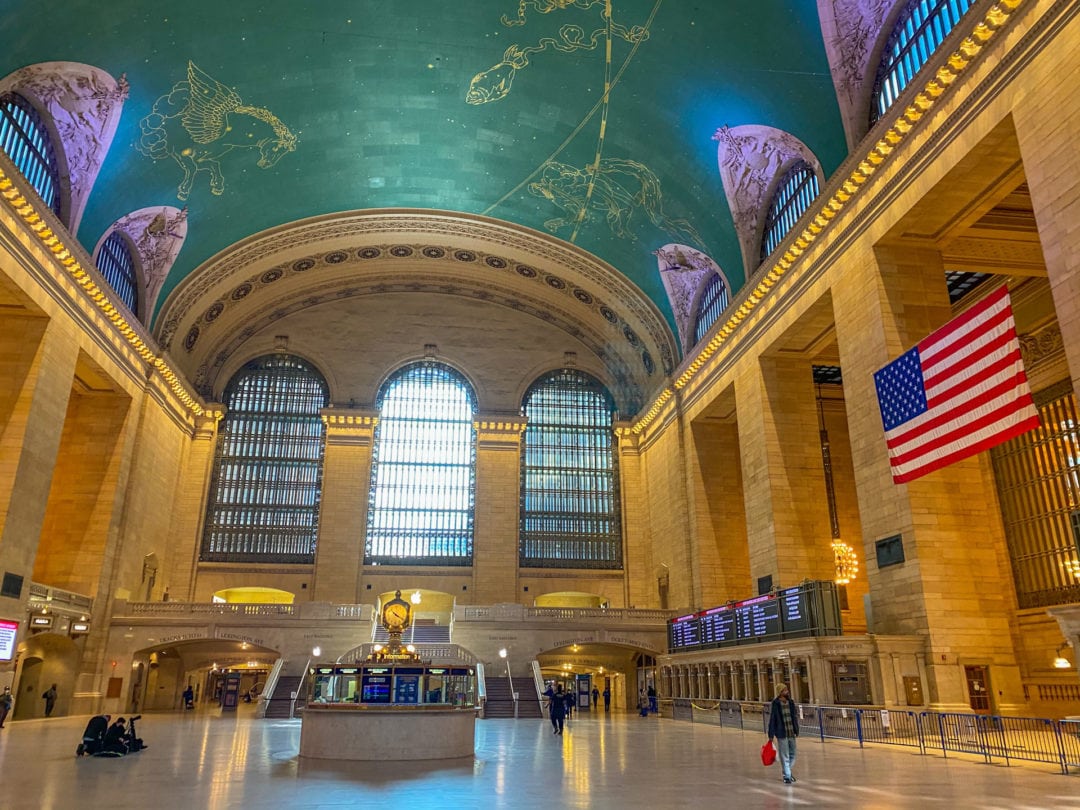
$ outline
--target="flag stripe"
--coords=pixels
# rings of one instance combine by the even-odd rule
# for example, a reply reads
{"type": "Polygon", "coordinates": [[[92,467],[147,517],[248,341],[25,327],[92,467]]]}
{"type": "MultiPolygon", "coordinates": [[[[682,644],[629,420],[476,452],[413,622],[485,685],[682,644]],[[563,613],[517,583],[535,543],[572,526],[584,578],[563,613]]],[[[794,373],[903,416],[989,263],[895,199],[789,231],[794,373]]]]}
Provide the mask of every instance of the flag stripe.
{"type": "Polygon", "coordinates": [[[1041,424],[1036,410],[1035,413],[1029,416],[1018,414],[1015,421],[1008,422],[1004,431],[984,438],[979,442],[935,458],[909,470],[905,467],[893,466],[895,483],[904,483],[968,457],[988,449],[1037,427],[1041,424]]]}
{"type": "Polygon", "coordinates": [[[957,357],[953,362],[942,362],[934,366],[928,366],[924,363],[923,371],[929,406],[943,396],[939,391],[945,385],[961,389],[966,381],[986,375],[986,363],[1003,352],[1007,352],[1015,339],[1014,325],[1010,322],[968,349],[963,356],[957,357]]]}
{"type": "Polygon", "coordinates": [[[977,453],[1038,426],[1038,413],[1033,403],[1024,368],[1007,289],[1005,285],[919,342],[915,348],[875,373],[875,378],[894,481],[902,484],[977,453]]]}

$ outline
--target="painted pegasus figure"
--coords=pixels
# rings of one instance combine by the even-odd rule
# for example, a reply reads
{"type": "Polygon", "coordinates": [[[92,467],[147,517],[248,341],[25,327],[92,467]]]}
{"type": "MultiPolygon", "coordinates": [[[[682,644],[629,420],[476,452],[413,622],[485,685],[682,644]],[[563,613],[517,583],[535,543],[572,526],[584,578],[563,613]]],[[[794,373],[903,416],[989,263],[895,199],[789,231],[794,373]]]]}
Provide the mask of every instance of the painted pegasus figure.
{"type": "Polygon", "coordinates": [[[210,190],[215,196],[224,193],[225,180],[220,163],[221,158],[235,149],[258,151],[257,166],[265,169],[273,166],[287,153],[295,151],[298,138],[268,109],[245,105],[237,93],[211,77],[188,61],[188,80],[179,82],[166,94],[157,99],[150,114],[138,122],[142,133],[137,146],[140,152],[156,160],[173,158],[185,173],[176,193],[179,200],[186,200],[191,192],[196,175],[204,170],[210,174],[210,190]]]}

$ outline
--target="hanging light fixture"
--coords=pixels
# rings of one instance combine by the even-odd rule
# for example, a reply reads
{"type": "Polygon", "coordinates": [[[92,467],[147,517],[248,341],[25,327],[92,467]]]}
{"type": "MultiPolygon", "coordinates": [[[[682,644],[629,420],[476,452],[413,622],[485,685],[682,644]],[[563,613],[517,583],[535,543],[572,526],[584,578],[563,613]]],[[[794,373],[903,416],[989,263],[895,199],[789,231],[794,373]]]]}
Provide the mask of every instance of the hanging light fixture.
{"type": "Polygon", "coordinates": [[[1055,658],[1053,662],[1054,669],[1068,669],[1072,666],[1069,660],[1064,654],[1070,645],[1067,641],[1057,648],[1055,658]]]}
{"type": "Polygon", "coordinates": [[[817,400],[819,423],[819,432],[831,532],[831,545],[834,562],[834,581],[839,585],[847,585],[856,577],[859,567],[857,554],[854,548],[841,539],[836,506],[829,440],[825,424],[820,384],[817,384],[817,400]]]}

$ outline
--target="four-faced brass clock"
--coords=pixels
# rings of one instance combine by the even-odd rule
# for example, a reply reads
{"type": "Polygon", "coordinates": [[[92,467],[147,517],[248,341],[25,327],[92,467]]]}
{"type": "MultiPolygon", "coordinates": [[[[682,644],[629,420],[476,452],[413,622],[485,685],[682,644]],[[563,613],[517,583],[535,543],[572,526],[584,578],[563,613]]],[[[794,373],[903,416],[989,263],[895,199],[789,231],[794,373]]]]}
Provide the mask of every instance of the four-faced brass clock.
{"type": "Polygon", "coordinates": [[[410,603],[401,598],[401,590],[395,592],[395,597],[384,604],[382,609],[381,620],[384,628],[391,633],[400,633],[407,629],[411,620],[412,609],[410,603]]]}

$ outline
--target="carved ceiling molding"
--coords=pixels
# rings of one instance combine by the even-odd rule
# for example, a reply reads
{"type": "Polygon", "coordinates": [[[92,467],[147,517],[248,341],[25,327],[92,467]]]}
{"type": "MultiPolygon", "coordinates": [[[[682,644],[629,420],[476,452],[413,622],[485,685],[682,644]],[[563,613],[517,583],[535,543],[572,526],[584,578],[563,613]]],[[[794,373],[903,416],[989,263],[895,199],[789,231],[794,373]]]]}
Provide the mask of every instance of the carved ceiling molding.
{"type": "Polygon", "coordinates": [[[576,296],[580,306],[592,308],[621,331],[624,325],[642,334],[654,347],[659,364],[666,374],[673,369],[677,352],[674,337],[656,306],[618,271],[580,248],[545,234],[489,218],[451,212],[385,209],[339,214],[296,222],[258,234],[237,244],[199,267],[169,295],[156,319],[156,333],[163,346],[171,348],[177,334],[183,334],[185,342],[212,305],[238,293],[242,299],[260,286],[253,279],[273,278],[276,273],[296,272],[297,263],[314,262],[301,273],[329,264],[357,261],[414,259],[416,252],[435,261],[467,262],[462,253],[476,253],[476,262],[500,261],[523,276],[522,267],[535,271],[534,281],[552,291],[576,296]],[[394,253],[397,246],[411,249],[412,253],[394,253]],[[443,251],[441,256],[428,255],[423,251],[443,251]]]}
{"type": "Polygon", "coordinates": [[[144,286],[142,307],[147,317],[153,310],[162,286],[184,243],[188,233],[187,208],[180,209],[170,206],[155,206],[134,211],[117,220],[103,236],[95,250],[95,255],[100,244],[116,229],[128,236],[136,249],[144,286]]]}
{"type": "Polygon", "coordinates": [[[733,128],[722,127],[716,131],[712,139],[718,142],[718,162],[720,175],[741,248],[746,276],[750,277],[760,263],[760,247],[763,223],[776,188],[786,171],[797,161],[802,160],[812,166],[819,179],[823,179],[822,168],[815,155],[798,139],[789,133],[767,126],[747,125],[733,128]]]}
{"type": "MultiPolygon", "coordinates": [[[[614,394],[621,409],[634,413],[640,409],[657,369],[650,350],[624,321],[613,323],[606,318],[583,318],[569,298],[564,300],[565,307],[555,306],[549,296],[535,296],[466,275],[436,277],[404,276],[383,263],[373,266],[373,272],[362,277],[339,276],[305,284],[303,297],[288,295],[285,288],[271,299],[264,298],[257,306],[250,305],[226,324],[221,325],[212,343],[207,346],[212,355],[195,352],[197,365],[192,376],[194,387],[208,396],[221,387],[218,383],[223,371],[227,371],[232,357],[243,352],[246,343],[280,320],[309,308],[346,299],[393,293],[420,293],[449,295],[500,305],[539,319],[564,331],[590,349],[610,375],[614,394]],[[621,323],[622,333],[611,334],[621,323]]],[[[192,350],[199,345],[199,335],[195,333],[192,350]]]]}
{"type": "Polygon", "coordinates": [[[709,256],[689,246],[674,243],[665,245],[654,252],[657,258],[659,272],[673,310],[680,341],[685,353],[693,346],[701,297],[706,286],[713,275],[719,275],[727,289],[731,289],[727,278],[717,263],[709,256]]]}
{"type": "Polygon", "coordinates": [[[818,0],[818,8],[824,42],[843,123],[849,146],[854,148],[868,129],[869,96],[871,92],[882,45],[883,29],[887,21],[892,19],[906,0],[818,0]]]}
{"type": "Polygon", "coordinates": [[[42,112],[55,134],[54,142],[60,147],[61,180],[62,192],[69,198],[66,206],[68,229],[73,234],[77,232],[88,199],[115,134],[123,106],[129,94],[129,86],[123,74],[118,81],[105,71],[93,66],[76,62],[57,61],[39,63],[23,67],[0,80],[0,93],[10,91],[16,92],[31,101],[42,112]]]}

